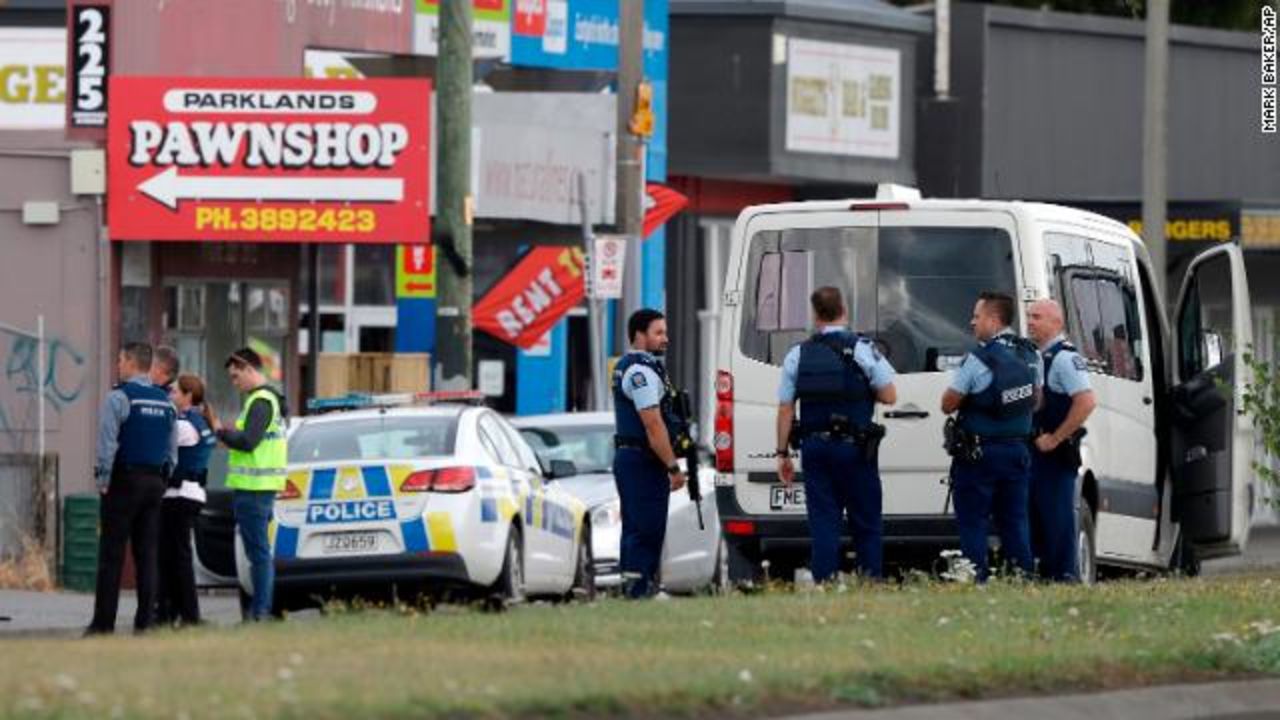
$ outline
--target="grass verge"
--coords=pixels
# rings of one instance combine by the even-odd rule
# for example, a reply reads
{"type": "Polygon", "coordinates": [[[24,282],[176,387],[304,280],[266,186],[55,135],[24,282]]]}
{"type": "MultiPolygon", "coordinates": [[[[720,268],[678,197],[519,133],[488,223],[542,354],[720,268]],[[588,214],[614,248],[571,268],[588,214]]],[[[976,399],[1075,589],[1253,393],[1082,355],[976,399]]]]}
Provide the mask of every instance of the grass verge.
{"type": "Polygon", "coordinates": [[[1280,579],[1255,576],[1205,580],[1120,581],[1093,588],[994,584],[986,588],[930,584],[692,599],[632,604],[610,599],[587,605],[539,605],[495,616],[468,610],[338,612],[322,618],[254,627],[210,629],[86,640],[26,639],[5,641],[0,656],[0,715],[20,717],[274,717],[339,718],[548,716],[552,717],[750,715],[834,707],[1140,685],[1181,680],[1280,673],[1280,579]]]}

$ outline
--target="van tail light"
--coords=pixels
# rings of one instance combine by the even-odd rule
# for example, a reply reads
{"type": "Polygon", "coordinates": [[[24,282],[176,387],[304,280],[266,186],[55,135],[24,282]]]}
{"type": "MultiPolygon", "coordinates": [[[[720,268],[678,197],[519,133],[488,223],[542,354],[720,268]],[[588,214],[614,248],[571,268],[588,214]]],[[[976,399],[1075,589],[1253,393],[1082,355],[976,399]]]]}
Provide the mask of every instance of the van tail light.
{"type": "Polygon", "coordinates": [[[754,521],[731,520],[724,523],[724,530],[727,535],[750,536],[755,535],[756,529],[754,521]]]}
{"type": "Polygon", "coordinates": [[[734,419],[733,396],[733,375],[726,371],[718,371],[716,382],[716,409],[714,423],[714,443],[716,466],[717,472],[730,473],[734,471],[734,419]]]}
{"type": "Polygon", "coordinates": [[[431,485],[435,478],[435,470],[424,470],[414,472],[407,476],[401,484],[400,489],[401,492],[426,492],[431,490],[431,485]]]}
{"type": "Polygon", "coordinates": [[[443,468],[436,471],[435,478],[431,486],[432,492],[453,493],[459,493],[471,490],[475,485],[475,470],[470,467],[454,467],[450,468],[443,468]]]}
{"type": "Polygon", "coordinates": [[[286,480],[285,488],[277,494],[277,499],[282,501],[293,500],[301,498],[301,494],[300,490],[292,480],[286,480]]]}
{"type": "Polygon", "coordinates": [[[470,467],[451,467],[446,468],[416,471],[407,476],[400,486],[400,491],[408,493],[425,492],[460,493],[472,489],[475,484],[475,476],[474,469],[470,467]]]}

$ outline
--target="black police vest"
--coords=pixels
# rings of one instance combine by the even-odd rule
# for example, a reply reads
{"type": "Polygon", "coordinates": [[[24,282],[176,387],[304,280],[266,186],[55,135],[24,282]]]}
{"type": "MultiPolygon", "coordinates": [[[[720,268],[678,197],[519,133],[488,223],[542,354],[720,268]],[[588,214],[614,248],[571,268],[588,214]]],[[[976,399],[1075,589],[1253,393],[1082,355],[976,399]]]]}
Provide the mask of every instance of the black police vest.
{"type": "Polygon", "coordinates": [[[830,430],[835,416],[843,416],[851,429],[863,429],[871,423],[874,409],[874,395],[868,375],[855,360],[855,349],[860,342],[868,342],[863,337],[851,332],[816,334],[800,345],[800,357],[796,380],[796,397],[800,404],[800,428],[803,433],[825,432],[830,430]]]}
{"type": "Polygon", "coordinates": [[[960,424],[969,432],[985,438],[1008,438],[1029,437],[1032,429],[1032,419],[1035,406],[1033,363],[1040,362],[1038,350],[1025,339],[1005,334],[974,350],[972,354],[992,372],[992,381],[986,389],[967,398],[960,412],[960,424]]]}
{"type": "Polygon", "coordinates": [[[672,394],[665,368],[661,363],[647,353],[632,352],[624,356],[615,366],[612,381],[612,391],[615,411],[616,433],[618,437],[647,444],[647,434],[638,411],[633,403],[623,392],[622,381],[628,370],[635,365],[641,365],[654,371],[659,377],[661,397],[659,408],[669,434],[674,438],[679,424],[672,405],[672,394]]]}
{"type": "Polygon", "coordinates": [[[126,395],[130,404],[130,411],[118,434],[118,448],[115,459],[116,465],[160,467],[170,462],[169,447],[177,411],[162,388],[133,382],[127,382],[116,387],[126,395]]]}
{"type": "Polygon", "coordinates": [[[191,423],[199,436],[199,440],[194,446],[178,447],[178,462],[175,474],[179,479],[197,481],[202,480],[207,470],[211,454],[216,444],[216,438],[203,415],[192,407],[183,415],[183,419],[191,423]]]}
{"type": "Polygon", "coordinates": [[[1067,394],[1054,391],[1050,386],[1048,380],[1051,369],[1059,353],[1063,351],[1076,352],[1075,348],[1067,341],[1061,341],[1048,349],[1043,354],[1044,381],[1043,390],[1043,404],[1039,412],[1035,413],[1034,426],[1042,432],[1051,433],[1063,424],[1069,414],[1072,403],[1072,397],[1067,394]]]}

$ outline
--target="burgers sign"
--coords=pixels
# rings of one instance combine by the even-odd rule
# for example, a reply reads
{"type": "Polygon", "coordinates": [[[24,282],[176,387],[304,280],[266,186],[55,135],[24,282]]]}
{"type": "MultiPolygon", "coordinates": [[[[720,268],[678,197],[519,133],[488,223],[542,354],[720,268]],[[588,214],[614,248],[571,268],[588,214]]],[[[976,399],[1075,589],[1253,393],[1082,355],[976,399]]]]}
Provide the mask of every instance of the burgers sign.
{"type": "Polygon", "coordinates": [[[113,77],[109,135],[109,228],[117,240],[191,240],[415,243],[428,241],[429,83],[423,80],[270,80],[113,77]]]}

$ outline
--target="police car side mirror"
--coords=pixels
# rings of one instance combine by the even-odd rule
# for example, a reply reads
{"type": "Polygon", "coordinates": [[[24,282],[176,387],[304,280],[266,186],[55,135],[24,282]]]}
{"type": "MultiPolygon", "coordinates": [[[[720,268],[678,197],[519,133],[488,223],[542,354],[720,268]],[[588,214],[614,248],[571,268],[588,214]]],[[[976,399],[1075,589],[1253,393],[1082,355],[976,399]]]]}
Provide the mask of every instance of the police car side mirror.
{"type": "Polygon", "coordinates": [[[576,466],[572,461],[561,459],[551,459],[549,462],[549,470],[545,474],[546,479],[551,480],[555,480],[574,476],[578,474],[576,466]]]}

